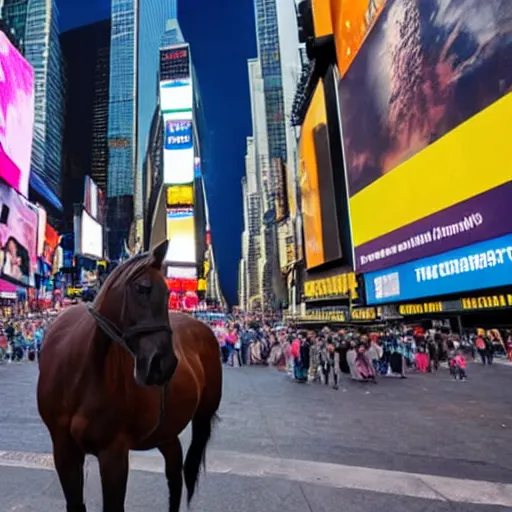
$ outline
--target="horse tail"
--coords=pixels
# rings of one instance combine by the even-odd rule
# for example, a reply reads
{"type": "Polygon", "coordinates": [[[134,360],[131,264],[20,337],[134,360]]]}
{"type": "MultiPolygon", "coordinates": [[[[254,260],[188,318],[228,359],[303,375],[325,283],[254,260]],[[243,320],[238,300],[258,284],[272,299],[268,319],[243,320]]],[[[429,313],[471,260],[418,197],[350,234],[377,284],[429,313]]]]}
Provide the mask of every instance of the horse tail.
{"type": "Polygon", "coordinates": [[[219,421],[218,415],[214,413],[208,417],[195,415],[192,421],[192,440],[186,455],[183,472],[185,483],[187,490],[187,502],[189,506],[194,495],[199,477],[201,466],[205,467],[205,462],[206,448],[210,439],[214,424],[219,421]]]}

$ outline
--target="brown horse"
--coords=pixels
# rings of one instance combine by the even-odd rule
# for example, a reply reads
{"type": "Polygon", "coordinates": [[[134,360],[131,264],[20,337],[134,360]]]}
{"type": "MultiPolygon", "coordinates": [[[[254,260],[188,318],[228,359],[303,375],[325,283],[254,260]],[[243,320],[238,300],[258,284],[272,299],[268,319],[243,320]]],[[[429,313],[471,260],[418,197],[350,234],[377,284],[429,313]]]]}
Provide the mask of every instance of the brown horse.
{"type": "Polygon", "coordinates": [[[212,331],[203,323],[185,314],[167,313],[168,293],[161,269],[167,246],[165,242],[151,253],[133,258],[117,267],[105,282],[91,307],[82,304],[70,308],[61,313],[47,331],[39,363],[40,369],[37,393],[39,412],[49,431],[53,444],[54,461],[64,494],[68,512],[84,512],[84,463],[86,453],[98,457],[102,487],[104,512],[123,512],[129,467],[129,450],[144,450],[158,448],[165,460],[165,471],[170,495],[169,512],[179,512],[184,474],[189,503],[194,493],[205,451],[222,394],[222,372],[218,344],[212,331]],[[184,462],[178,434],[192,421],[192,440],[184,462]]]}

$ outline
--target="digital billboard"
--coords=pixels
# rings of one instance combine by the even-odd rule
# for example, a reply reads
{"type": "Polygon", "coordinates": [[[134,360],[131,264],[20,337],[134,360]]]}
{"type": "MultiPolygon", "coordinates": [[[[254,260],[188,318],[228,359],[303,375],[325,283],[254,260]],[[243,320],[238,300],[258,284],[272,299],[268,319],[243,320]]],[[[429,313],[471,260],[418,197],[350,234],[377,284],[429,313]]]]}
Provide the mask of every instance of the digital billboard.
{"type": "Polygon", "coordinates": [[[184,208],[182,209],[169,209],[167,212],[167,236],[169,243],[166,257],[166,261],[174,263],[196,263],[196,250],[195,227],[194,213],[192,208],[184,208]]]}
{"type": "Polygon", "coordinates": [[[31,153],[34,124],[34,72],[30,65],[10,42],[4,33],[0,31],[0,172],[0,177],[23,196],[27,197],[29,184],[31,153]]]}
{"type": "Polygon", "coordinates": [[[167,278],[172,279],[197,279],[197,267],[180,267],[168,265],[165,274],[167,278]]]}
{"type": "Polygon", "coordinates": [[[456,249],[449,252],[410,262],[388,269],[364,274],[367,303],[371,305],[376,304],[404,301],[503,286],[512,284],[512,233],[504,236],[465,247],[456,249]]]}
{"type": "Polygon", "coordinates": [[[433,0],[428,2],[388,0],[344,77],[339,82],[339,97],[356,267],[359,272],[369,272],[500,236],[512,231],[512,217],[503,213],[503,205],[509,204],[512,197],[511,170],[512,150],[507,129],[512,115],[512,67],[509,62],[512,46],[512,1],[490,0],[483,3],[472,0],[433,0]]]}
{"type": "Polygon", "coordinates": [[[80,241],[80,254],[94,258],[100,259],[103,258],[103,230],[101,224],[93,219],[84,209],[82,212],[81,220],[80,241]]]}
{"type": "Polygon", "coordinates": [[[85,209],[91,217],[101,223],[103,222],[104,204],[104,196],[102,191],[90,176],[85,176],[84,191],[84,207],[85,209]]]}
{"type": "Polygon", "coordinates": [[[185,79],[160,82],[160,110],[165,113],[191,111],[193,107],[193,97],[192,80],[189,78],[185,79]]]}
{"type": "Polygon", "coordinates": [[[188,120],[171,120],[164,118],[165,128],[164,153],[163,159],[164,163],[164,184],[183,184],[192,182],[194,178],[194,151],[192,135],[192,121],[188,120]]]}
{"type": "MultiPolygon", "coordinates": [[[[335,38],[338,67],[342,76],[344,75],[356,56],[373,24],[381,13],[384,6],[387,0],[331,0],[331,12],[332,26],[335,38]]],[[[313,3],[314,9],[314,14],[320,11],[315,4],[323,4],[322,0],[313,3]]],[[[317,26],[317,16],[315,16],[315,29],[317,26]]],[[[328,24],[324,21],[324,25],[328,24]]]]}
{"type": "Polygon", "coordinates": [[[172,185],[167,188],[167,207],[186,206],[192,206],[194,203],[194,189],[192,183],[187,185],[172,185]]]}
{"type": "Polygon", "coordinates": [[[299,184],[302,200],[302,211],[305,246],[306,266],[310,269],[341,258],[341,245],[339,237],[338,224],[333,187],[332,169],[330,161],[325,97],[323,81],[320,81],[316,88],[302,127],[299,148],[300,161],[299,172],[299,184]]]}
{"type": "Polygon", "coordinates": [[[37,271],[37,252],[38,218],[37,208],[31,204],[14,190],[5,184],[0,184],[0,267],[2,276],[7,279],[26,286],[35,287],[35,275],[37,271]]]}
{"type": "Polygon", "coordinates": [[[159,67],[160,73],[160,81],[177,80],[189,78],[191,76],[189,44],[185,45],[181,45],[164,48],[160,50],[160,63],[159,67]]]}

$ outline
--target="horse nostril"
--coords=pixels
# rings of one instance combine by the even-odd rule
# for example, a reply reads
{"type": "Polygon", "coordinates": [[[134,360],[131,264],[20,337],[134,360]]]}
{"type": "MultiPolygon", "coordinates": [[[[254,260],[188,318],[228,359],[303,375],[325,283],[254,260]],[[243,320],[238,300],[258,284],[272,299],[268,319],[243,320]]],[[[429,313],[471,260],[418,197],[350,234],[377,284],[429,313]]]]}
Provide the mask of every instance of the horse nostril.
{"type": "Polygon", "coordinates": [[[155,354],[152,358],[150,362],[149,368],[148,375],[154,378],[155,377],[159,376],[161,372],[161,357],[159,354],[155,354]]]}

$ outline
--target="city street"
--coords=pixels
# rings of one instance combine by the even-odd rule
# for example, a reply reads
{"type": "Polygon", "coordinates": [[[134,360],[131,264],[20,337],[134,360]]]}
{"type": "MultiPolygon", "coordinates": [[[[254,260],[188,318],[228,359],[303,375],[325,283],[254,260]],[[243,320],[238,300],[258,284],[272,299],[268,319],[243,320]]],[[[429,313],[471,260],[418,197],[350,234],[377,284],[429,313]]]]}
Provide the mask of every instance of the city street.
{"type": "MultiPolygon", "coordinates": [[[[410,375],[407,380],[383,379],[375,386],[344,381],[337,391],[317,385],[299,385],[271,368],[226,368],[224,398],[217,427],[207,457],[207,475],[202,477],[198,494],[192,505],[192,511],[223,512],[281,511],[416,512],[494,512],[512,510],[512,411],[510,405],[510,386],[512,369],[503,365],[485,367],[469,365],[469,382],[451,382],[446,369],[436,375],[410,375]]],[[[36,364],[24,363],[0,366],[0,481],[1,511],[64,511],[60,486],[51,467],[50,441],[37,413],[35,401],[36,364]]],[[[166,510],[167,494],[160,456],[155,453],[133,454],[126,511],[135,512],[166,510]]],[[[87,463],[86,489],[88,510],[99,511],[101,494],[95,460],[87,463]]]]}

